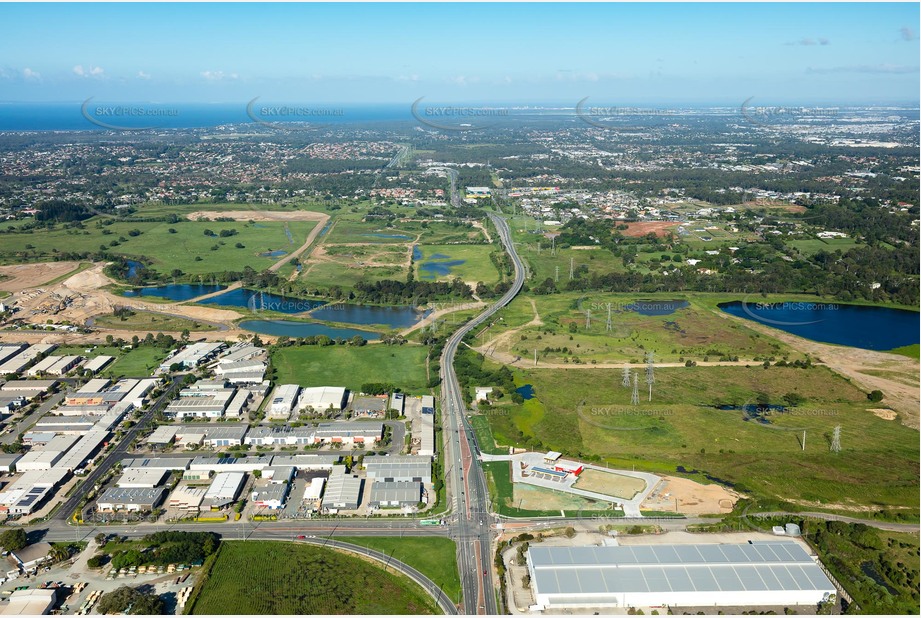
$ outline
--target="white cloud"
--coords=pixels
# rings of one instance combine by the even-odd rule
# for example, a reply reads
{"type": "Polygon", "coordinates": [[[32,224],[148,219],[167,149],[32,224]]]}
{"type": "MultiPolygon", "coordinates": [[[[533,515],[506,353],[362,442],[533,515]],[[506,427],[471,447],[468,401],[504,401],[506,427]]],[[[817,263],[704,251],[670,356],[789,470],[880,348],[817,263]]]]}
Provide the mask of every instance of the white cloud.
{"type": "Polygon", "coordinates": [[[38,72],[27,67],[22,70],[23,79],[30,80],[40,80],[42,75],[38,72]]]}
{"type": "Polygon", "coordinates": [[[152,77],[151,76],[150,74],[143,71],[138,71],[137,77],[140,79],[148,80],[152,77]]]}
{"type": "Polygon", "coordinates": [[[102,77],[104,74],[104,70],[100,67],[96,66],[96,67],[85,68],[81,65],[75,65],[72,70],[74,74],[80,77],[102,77]]]}
{"type": "Polygon", "coordinates": [[[819,37],[816,39],[808,38],[804,38],[797,41],[793,41],[785,43],[785,45],[790,46],[813,46],[817,45],[826,46],[830,44],[829,39],[823,37],[819,37]]]}
{"type": "Polygon", "coordinates": [[[205,80],[210,81],[235,80],[239,76],[235,73],[226,73],[222,71],[212,71],[208,70],[206,71],[202,71],[200,74],[205,80]]]}

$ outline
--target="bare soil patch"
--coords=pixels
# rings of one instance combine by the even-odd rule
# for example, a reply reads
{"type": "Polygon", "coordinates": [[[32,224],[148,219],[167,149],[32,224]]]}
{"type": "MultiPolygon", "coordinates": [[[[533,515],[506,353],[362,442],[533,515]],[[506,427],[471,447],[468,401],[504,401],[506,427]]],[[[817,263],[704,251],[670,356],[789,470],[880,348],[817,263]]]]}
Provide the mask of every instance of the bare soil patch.
{"type": "Polygon", "coordinates": [[[897,414],[894,410],[886,409],[869,409],[873,414],[882,419],[887,420],[894,420],[897,418],[897,414]]]}
{"type": "Polygon", "coordinates": [[[36,263],[0,266],[0,275],[8,277],[0,280],[0,290],[14,292],[43,285],[61,276],[73,271],[79,267],[79,262],[58,262],[36,263]]]}
{"type": "Polygon", "coordinates": [[[642,503],[641,508],[645,510],[673,511],[685,514],[718,514],[731,512],[735,503],[741,497],[738,493],[716,484],[704,485],[688,479],[677,477],[665,476],[646,500],[642,503]]]}
{"type": "Polygon", "coordinates": [[[595,492],[626,499],[633,499],[637,494],[646,488],[646,483],[643,479],[621,475],[616,473],[590,469],[585,469],[573,486],[578,489],[595,492]]]}
{"type": "Polygon", "coordinates": [[[297,210],[293,211],[198,211],[188,214],[187,218],[194,221],[202,218],[212,220],[219,218],[228,218],[237,221],[319,221],[330,218],[326,214],[312,211],[297,210]]]}
{"type": "Polygon", "coordinates": [[[647,222],[635,222],[627,223],[627,230],[623,231],[625,236],[636,237],[641,237],[651,232],[660,237],[665,235],[673,228],[678,227],[679,222],[659,221],[649,221],[647,222]]]}

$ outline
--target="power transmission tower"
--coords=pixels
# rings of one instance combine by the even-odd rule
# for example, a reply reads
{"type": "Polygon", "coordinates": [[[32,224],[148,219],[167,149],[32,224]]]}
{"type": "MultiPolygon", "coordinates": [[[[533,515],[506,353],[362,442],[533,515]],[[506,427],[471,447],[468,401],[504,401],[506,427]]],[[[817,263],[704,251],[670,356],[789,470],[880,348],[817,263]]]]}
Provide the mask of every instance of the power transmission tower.
{"type": "Polygon", "coordinates": [[[591,326],[591,312],[587,308],[586,313],[586,330],[589,330],[591,326]]]}
{"type": "Polygon", "coordinates": [[[551,255],[554,256],[556,255],[555,250],[555,235],[551,237],[551,255]]]}
{"type": "Polygon", "coordinates": [[[557,282],[559,281],[559,266],[556,266],[555,269],[555,276],[554,281],[557,282]]]}
{"type": "Polygon", "coordinates": [[[840,453],[841,447],[840,439],[841,425],[834,427],[831,445],[831,452],[836,453],[840,453]]]}
{"type": "Polygon", "coordinates": [[[569,280],[573,280],[574,276],[574,258],[571,258],[570,261],[569,280]]]}
{"type": "Polygon", "coordinates": [[[652,391],[652,386],[654,382],[654,374],[653,353],[648,351],[647,355],[646,378],[646,382],[648,386],[648,400],[651,401],[652,391]]]}
{"type": "Polygon", "coordinates": [[[612,325],[611,308],[611,303],[607,303],[607,314],[606,331],[611,332],[613,329],[612,325]]]}
{"type": "Polygon", "coordinates": [[[628,365],[623,366],[623,372],[622,387],[630,387],[630,369],[628,365]]]}
{"type": "Polygon", "coordinates": [[[634,372],[633,377],[633,387],[631,399],[631,405],[638,405],[639,401],[638,390],[638,374],[634,372]]]}

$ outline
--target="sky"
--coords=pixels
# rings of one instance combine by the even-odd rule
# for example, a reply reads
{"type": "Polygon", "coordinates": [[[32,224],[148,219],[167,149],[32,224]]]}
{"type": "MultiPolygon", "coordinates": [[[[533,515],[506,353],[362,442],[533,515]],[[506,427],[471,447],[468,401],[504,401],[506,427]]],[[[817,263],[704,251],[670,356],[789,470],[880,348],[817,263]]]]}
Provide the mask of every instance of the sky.
{"type": "Polygon", "coordinates": [[[753,104],[918,104],[919,94],[919,3],[633,4],[509,4],[0,4],[0,101],[37,102],[97,100],[114,102],[235,103],[259,97],[264,101],[310,103],[410,103],[420,97],[444,103],[569,104],[589,96],[589,104],[735,104],[754,96],[753,104]]]}

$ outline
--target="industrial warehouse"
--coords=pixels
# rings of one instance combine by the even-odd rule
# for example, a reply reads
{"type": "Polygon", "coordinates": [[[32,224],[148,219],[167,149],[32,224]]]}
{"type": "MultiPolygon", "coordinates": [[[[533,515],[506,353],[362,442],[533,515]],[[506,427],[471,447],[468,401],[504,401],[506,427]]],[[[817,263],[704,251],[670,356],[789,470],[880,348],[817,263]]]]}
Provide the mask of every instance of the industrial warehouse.
{"type": "Polygon", "coordinates": [[[580,607],[603,608],[741,606],[814,606],[836,594],[836,590],[817,562],[795,541],[761,541],[742,544],[553,547],[531,546],[527,554],[527,565],[537,610],[551,610],[580,607]]]}

